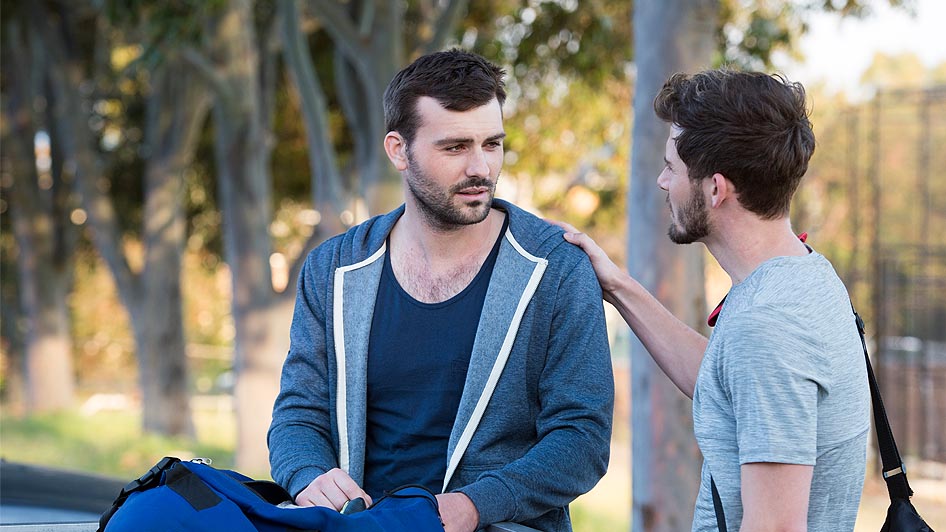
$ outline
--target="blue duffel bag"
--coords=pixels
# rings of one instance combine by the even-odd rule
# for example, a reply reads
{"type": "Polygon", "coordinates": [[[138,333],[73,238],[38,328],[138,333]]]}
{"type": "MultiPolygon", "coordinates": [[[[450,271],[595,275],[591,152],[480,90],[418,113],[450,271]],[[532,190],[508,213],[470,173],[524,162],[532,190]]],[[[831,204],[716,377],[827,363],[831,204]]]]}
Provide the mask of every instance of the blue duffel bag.
{"type": "Polygon", "coordinates": [[[275,482],[254,480],[234,471],[217,469],[199,461],[184,462],[172,457],[166,457],[144,475],[128,484],[121,492],[113,505],[101,518],[98,532],[166,532],[170,531],[287,532],[443,532],[437,501],[431,491],[419,486],[407,486],[388,493],[366,510],[348,516],[329,508],[293,506],[291,496],[275,482]]]}

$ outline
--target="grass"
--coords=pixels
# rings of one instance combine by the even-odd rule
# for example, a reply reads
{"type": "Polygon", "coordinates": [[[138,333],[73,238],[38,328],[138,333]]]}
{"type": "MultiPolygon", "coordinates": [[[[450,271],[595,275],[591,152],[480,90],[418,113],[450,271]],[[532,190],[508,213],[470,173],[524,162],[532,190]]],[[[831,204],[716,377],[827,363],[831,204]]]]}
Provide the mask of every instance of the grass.
{"type": "Polygon", "coordinates": [[[570,513],[574,532],[626,531],[630,529],[629,516],[623,518],[613,513],[602,513],[596,511],[591,507],[578,501],[570,505],[570,513]]]}
{"type": "Polygon", "coordinates": [[[166,437],[141,433],[140,415],[124,412],[104,412],[89,416],[83,416],[76,412],[65,412],[58,414],[16,418],[0,414],[0,456],[7,460],[110,475],[125,479],[136,477],[151,467],[162,457],[169,455],[188,459],[196,456],[213,458],[215,466],[233,468],[233,430],[226,430],[227,421],[209,413],[198,413],[196,423],[205,430],[198,430],[198,439],[166,437]]]}

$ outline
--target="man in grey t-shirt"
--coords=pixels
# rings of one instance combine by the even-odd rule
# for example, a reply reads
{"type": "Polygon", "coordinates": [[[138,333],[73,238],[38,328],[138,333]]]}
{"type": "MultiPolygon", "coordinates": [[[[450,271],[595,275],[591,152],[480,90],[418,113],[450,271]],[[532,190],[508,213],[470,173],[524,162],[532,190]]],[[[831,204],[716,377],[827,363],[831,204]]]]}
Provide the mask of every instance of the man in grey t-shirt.
{"type": "Polygon", "coordinates": [[[815,147],[803,87],[777,76],[712,69],[692,76],[677,73],[666,82],[653,104],[659,117],[671,124],[665,152],[666,164],[656,182],[666,193],[671,214],[670,239],[679,245],[702,241],[732,279],[733,287],[719,313],[710,318],[717,326],[709,340],[678,320],[636,281],[619,269],[591,239],[567,225],[565,238],[588,252],[607,300],[617,308],[661,368],[684,393],[693,398],[694,431],[705,460],[692,530],[715,530],[717,525],[710,478],[717,486],[728,530],[853,530],[863,482],[870,407],[865,365],[848,295],[829,262],[796,237],[788,220],[791,200],[815,147]]]}

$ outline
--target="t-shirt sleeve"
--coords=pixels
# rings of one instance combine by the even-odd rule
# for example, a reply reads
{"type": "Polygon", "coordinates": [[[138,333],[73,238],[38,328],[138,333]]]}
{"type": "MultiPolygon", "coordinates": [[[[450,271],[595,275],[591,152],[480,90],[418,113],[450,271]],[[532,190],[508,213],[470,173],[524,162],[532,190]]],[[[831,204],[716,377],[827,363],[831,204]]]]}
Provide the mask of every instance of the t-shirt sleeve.
{"type": "Polygon", "coordinates": [[[784,311],[766,307],[758,307],[733,317],[727,328],[734,333],[728,341],[719,367],[722,386],[731,401],[736,422],[736,434],[740,464],[766,462],[806,465],[814,465],[817,456],[818,410],[819,396],[824,388],[826,368],[823,345],[816,335],[784,311]]]}

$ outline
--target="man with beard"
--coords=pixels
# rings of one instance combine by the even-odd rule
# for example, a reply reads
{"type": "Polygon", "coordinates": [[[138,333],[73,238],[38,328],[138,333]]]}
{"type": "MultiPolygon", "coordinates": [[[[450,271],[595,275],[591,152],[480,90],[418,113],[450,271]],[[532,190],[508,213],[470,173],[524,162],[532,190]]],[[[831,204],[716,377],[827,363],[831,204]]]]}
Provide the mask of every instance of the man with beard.
{"type": "Polygon", "coordinates": [[[671,124],[665,150],[665,166],[657,180],[671,210],[670,240],[680,244],[703,242],[732,280],[733,288],[708,322],[715,327],[709,340],[677,319],[637,282],[619,269],[591,239],[567,225],[565,239],[582,247],[590,255],[606,299],[618,309],[659,366],[682,392],[693,399],[694,432],[705,460],[692,530],[715,531],[723,518],[728,530],[853,530],[864,476],[869,412],[866,366],[848,294],[830,263],[793,233],[789,218],[790,203],[816,144],[807,114],[804,88],[777,76],[714,69],[691,76],[676,74],[667,81],[654,102],[658,117],[671,124]]]}
{"type": "Polygon", "coordinates": [[[273,478],[288,489],[298,504],[339,508],[359,496],[370,503],[397,486],[419,483],[436,493],[446,531],[471,531],[496,522],[513,521],[546,531],[571,531],[567,505],[577,496],[591,489],[607,469],[613,402],[613,380],[600,290],[587,255],[563,241],[561,230],[493,196],[503,160],[503,71],[475,54],[454,50],[423,56],[395,76],[384,93],[385,152],[404,180],[405,202],[399,209],[364,222],[311,251],[300,277],[288,355],[268,437],[273,478]]]}

